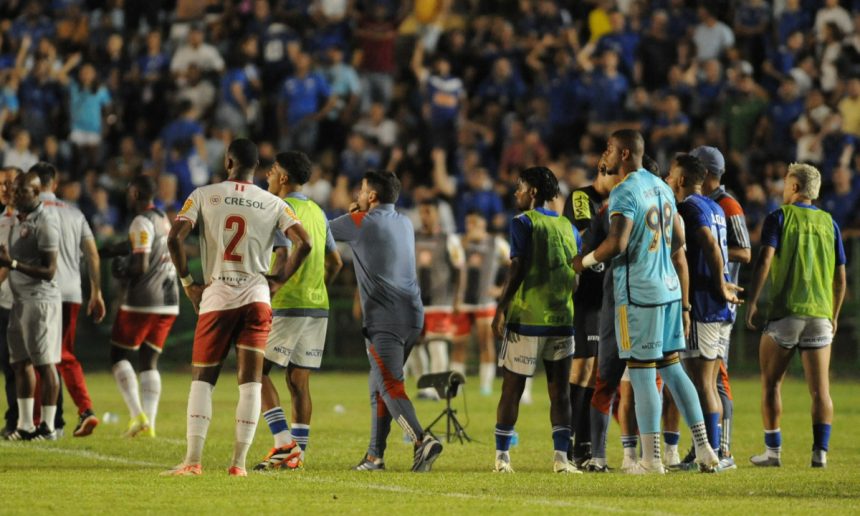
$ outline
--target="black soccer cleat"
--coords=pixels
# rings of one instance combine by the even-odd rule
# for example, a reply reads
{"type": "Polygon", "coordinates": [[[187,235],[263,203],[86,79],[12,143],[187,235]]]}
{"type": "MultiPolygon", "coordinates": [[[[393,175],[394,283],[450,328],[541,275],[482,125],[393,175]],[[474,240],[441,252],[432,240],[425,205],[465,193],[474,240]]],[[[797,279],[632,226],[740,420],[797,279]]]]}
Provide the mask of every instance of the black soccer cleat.
{"type": "Polygon", "coordinates": [[[419,445],[415,448],[414,457],[414,461],[412,469],[413,472],[430,472],[433,463],[441,453],[443,449],[442,444],[434,437],[428,433],[424,437],[419,445]]]}

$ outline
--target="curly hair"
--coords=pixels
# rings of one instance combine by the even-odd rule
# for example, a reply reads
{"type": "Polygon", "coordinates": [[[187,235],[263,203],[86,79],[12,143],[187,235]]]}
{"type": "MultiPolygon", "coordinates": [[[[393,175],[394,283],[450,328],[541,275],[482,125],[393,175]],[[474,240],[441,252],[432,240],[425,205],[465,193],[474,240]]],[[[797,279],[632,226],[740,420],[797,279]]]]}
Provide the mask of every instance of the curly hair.
{"type": "Polygon", "coordinates": [[[312,164],[309,158],[305,153],[298,151],[289,151],[276,154],[275,162],[285,170],[291,183],[298,185],[304,185],[309,179],[311,174],[312,164]]]}
{"type": "Polygon", "coordinates": [[[539,166],[529,168],[521,172],[519,179],[537,190],[536,203],[539,206],[553,199],[560,194],[559,184],[556,177],[550,169],[546,167],[539,166]]]}

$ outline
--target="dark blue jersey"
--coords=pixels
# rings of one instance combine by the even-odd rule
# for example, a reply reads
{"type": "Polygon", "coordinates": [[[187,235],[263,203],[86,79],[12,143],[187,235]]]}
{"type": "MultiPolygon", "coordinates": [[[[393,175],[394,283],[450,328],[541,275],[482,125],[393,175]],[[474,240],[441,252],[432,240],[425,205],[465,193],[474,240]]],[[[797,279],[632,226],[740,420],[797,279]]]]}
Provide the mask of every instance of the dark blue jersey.
{"type": "Polygon", "coordinates": [[[734,312],[715,287],[715,274],[722,274],[725,280],[729,282],[728,264],[727,229],[724,211],[716,202],[700,194],[693,194],[678,204],[678,211],[684,221],[686,237],[686,251],[690,280],[690,297],[692,308],[692,320],[700,322],[721,322],[734,320],[734,312]],[[723,262],[723,270],[713,271],[708,261],[706,250],[700,247],[695,234],[703,227],[709,230],[719,246],[723,262]]]}

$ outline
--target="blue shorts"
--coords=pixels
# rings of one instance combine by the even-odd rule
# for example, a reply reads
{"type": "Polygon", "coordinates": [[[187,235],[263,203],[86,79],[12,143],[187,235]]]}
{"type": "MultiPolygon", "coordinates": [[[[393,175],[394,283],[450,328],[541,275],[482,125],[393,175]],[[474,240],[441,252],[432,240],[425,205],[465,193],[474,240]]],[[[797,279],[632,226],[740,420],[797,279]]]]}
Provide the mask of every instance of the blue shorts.
{"type": "Polygon", "coordinates": [[[662,359],[664,355],[685,349],[681,303],[679,301],[656,307],[644,307],[629,305],[617,305],[615,311],[616,315],[615,324],[619,350],[619,357],[626,360],[652,361],[662,359]]]}

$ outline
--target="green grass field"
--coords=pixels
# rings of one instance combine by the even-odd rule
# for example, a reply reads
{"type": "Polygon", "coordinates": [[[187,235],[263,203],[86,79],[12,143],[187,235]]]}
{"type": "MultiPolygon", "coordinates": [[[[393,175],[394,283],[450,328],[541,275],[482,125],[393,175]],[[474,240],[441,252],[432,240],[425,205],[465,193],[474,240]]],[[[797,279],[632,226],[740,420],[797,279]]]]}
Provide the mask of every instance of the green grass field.
{"type": "MultiPolygon", "coordinates": [[[[88,381],[99,415],[107,411],[124,415],[121,424],[102,424],[90,438],[67,437],[55,443],[0,443],[0,514],[57,512],[62,514],[201,513],[337,512],[418,514],[499,512],[558,513],[581,509],[599,513],[722,514],[803,513],[819,511],[831,514],[860,512],[860,401],[857,381],[838,381],[832,390],[837,413],[827,470],[809,469],[811,437],[808,396],[804,383],[791,379],[784,384],[784,466],[780,469],[759,470],[747,465],[747,457],[762,450],[758,383],[752,379],[733,382],[736,396],[734,450],[740,469],[717,475],[678,473],[657,477],[631,477],[623,474],[562,476],[551,473],[551,445],[548,406],[540,379],[535,386],[535,405],[522,407],[517,427],[521,443],[511,451],[516,474],[505,476],[492,473],[496,398],[480,398],[475,383],[467,384],[470,435],[480,442],[447,444],[431,474],[410,474],[411,446],[402,443],[399,429],[393,430],[386,458],[388,471],[381,473],[349,472],[365,451],[369,419],[366,398],[366,378],[358,374],[320,374],[312,379],[315,410],[305,471],[255,474],[241,480],[225,475],[232,448],[234,404],[238,394],[233,377],[225,372],[215,392],[214,414],[204,458],[204,477],[163,479],[157,473],[179,462],[184,453],[185,407],[190,378],[187,374],[165,374],[157,438],[122,439],[126,411],[109,373],[89,374],[88,381]]],[[[262,419],[249,459],[249,468],[266,453],[272,441],[262,419]]],[[[621,455],[617,426],[613,424],[608,448],[610,465],[620,466],[621,455]]],[[[442,408],[442,403],[418,402],[419,417],[426,425],[442,408]]],[[[689,442],[689,432],[685,432],[681,443],[689,442]]]]}

